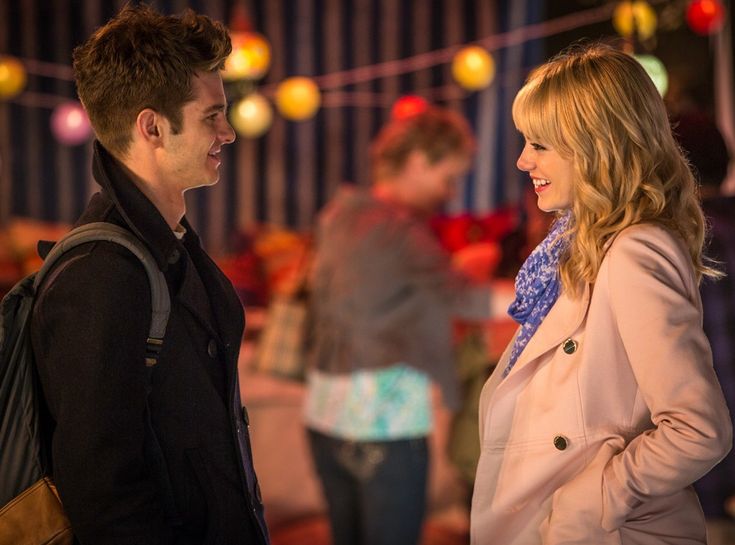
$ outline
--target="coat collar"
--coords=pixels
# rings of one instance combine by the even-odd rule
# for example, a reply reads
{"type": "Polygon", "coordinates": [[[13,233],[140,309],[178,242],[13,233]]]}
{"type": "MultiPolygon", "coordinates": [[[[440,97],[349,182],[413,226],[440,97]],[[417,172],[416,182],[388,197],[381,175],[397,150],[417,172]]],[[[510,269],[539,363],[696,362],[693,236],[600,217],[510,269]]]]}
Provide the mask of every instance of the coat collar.
{"type": "MultiPolygon", "coordinates": [[[[530,372],[530,364],[537,361],[539,357],[560,345],[565,339],[570,338],[583,322],[588,310],[590,299],[590,284],[585,284],[581,295],[576,298],[570,297],[566,292],[562,292],[556,302],[531,338],[508,375],[498,386],[500,390],[505,383],[511,384],[515,382],[518,375],[525,376],[530,372]],[[528,366],[529,370],[523,371],[528,366]]],[[[509,355],[509,350],[506,350],[501,359],[499,365],[506,365],[509,355]]]]}
{"type": "Polygon", "coordinates": [[[184,246],[196,271],[188,267],[183,278],[179,294],[179,298],[182,302],[202,323],[212,334],[216,334],[225,347],[239,346],[244,326],[244,315],[241,302],[231,283],[201,247],[199,240],[186,220],[182,220],[182,225],[188,230],[184,238],[184,246]],[[201,297],[201,292],[197,287],[203,284],[209,298],[209,308],[211,312],[203,312],[207,307],[206,303],[198,299],[197,292],[201,297]],[[192,278],[198,274],[199,280],[192,278]],[[213,324],[209,322],[210,318],[214,320],[213,324]]]}
{"type": "MultiPolygon", "coordinates": [[[[178,264],[181,257],[181,244],[185,248],[196,270],[184,266],[178,297],[211,333],[218,332],[221,340],[227,347],[239,343],[244,323],[243,313],[240,301],[230,283],[201,247],[199,238],[185,217],[180,222],[186,230],[183,240],[179,241],[158,210],[134,183],[126,169],[96,140],[94,146],[93,169],[94,177],[126,226],[147,245],[161,270],[166,273],[174,262],[178,264]],[[195,273],[200,275],[209,297],[212,315],[202,311],[201,301],[197,299],[192,277],[195,273]],[[213,317],[215,324],[210,323],[213,317]]],[[[85,223],[84,216],[79,223],[85,223]]]]}
{"type": "MultiPolygon", "coordinates": [[[[170,262],[174,262],[178,243],[177,239],[159,211],[153,204],[140,190],[131,179],[129,174],[120,162],[116,159],[101,145],[99,141],[95,141],[94,145],[93,168],[93,174],[96,181],[102,188],[104,194],[109,198],[129,229],[146,244],[161,270],[166,272],[170,262]]],[[[186,224],[187,229],[191,228],[186,224]]]]}

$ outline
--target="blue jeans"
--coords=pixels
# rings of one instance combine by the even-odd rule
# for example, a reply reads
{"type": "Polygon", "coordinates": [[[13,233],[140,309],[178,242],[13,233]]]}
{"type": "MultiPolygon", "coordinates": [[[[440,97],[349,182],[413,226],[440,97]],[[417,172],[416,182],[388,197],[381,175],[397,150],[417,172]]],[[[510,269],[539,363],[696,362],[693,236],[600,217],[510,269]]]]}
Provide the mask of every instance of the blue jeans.
{"type": "Polygon", "coordinates": [[[426,507],[428,460],[428,447],[426,438],[374,442],[342,440],[309,430],[309,439],[316,467],[328,505],[333,545],[414,545],[419,543],[426,507]]]}

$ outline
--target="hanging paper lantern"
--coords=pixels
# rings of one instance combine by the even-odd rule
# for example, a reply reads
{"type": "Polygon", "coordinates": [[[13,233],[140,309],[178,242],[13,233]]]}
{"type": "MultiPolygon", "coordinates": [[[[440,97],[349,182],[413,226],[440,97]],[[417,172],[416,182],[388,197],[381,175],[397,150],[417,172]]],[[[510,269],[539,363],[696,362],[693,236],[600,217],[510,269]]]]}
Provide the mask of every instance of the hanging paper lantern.
{"type": "Polygon", "coordinates": [[[230,111],[229,117],[232,125],[239,135],[251,138],[255,138],[264,134],[271,126],[273,117],[272,108],[269,102],[259,93],[253,92],[238,101],[230,111]]]}
{"type": "Polygon", "coordinates": [[[403,120],[424,111],[429,107],[429,103],[422,97],[415,95],[405,95],[397,100],[393,105],[391,111],[391,118],[394,120],[403,120]]]}
{"type": "Polygon", "coordinates": [[[495,64],[493,59],[489,53],[483,48],[479,46],[468,46],[461,49],[453,58],[451,67],[452,75],[459,85],[468,90],[479,90],[489,86],[495,74],[495,64]]]}
{"type": "Polygon", "coordinates": [[[13,98],[22,91],[26,83],[27,78],[26,71],[21,61],[14,57],[0,55],[0,100],[13,98]]]}
{"type": "Polygon", "coordinates": [[[52,113],[50,122],[52,132],[55,137],[60,143],[71,146],[80,144],[86,141],[90,138],[92,131],[88,117],[85,111],[79,102],[75,101],[71,101],[63,103],[56,107],[52,113]]]}
{"type": "Polygon", "coordinates": [[[708,35],[716,33],[723,27],[725,20],[725,9],[719,0],[694,0],[687,6],[686,19],[688,24],[693,31],[701,35],[708,35]]]}
{"type": "Polygon", "coordinates": [[[319,107],[321,102],[321,97],[319,89],[315,82],[309,78],[305,77],[292,77],[285,80],[278,85],[275,95],[275,103],[280,113],[287,119],[300,121],[310,118],[315,114],[319,107]]]}
{"type": "Polygon", "coordinates": [[[256,80],[263,77],[270,65],[271,52],[269,43],[261,34],[253,32],[236,32],[231,35],[232,45],[232,52],[227,58],[222,76],[224,80],[231,81],[242,79],[256,80]]]}
{"type": "Polygon", "coordinates": [[[655,34],[657,27],[657,18],[656,13],[650,5],[644,1],[623,1],[618,4],[615,9],[613,15],[613,25],[616,31],[624,37],[631,37],[635,29],[639,39],[645,40],[651,37],[655,34]]]}
{"type": "Polygon", "coordinates": [[[660,94],[664,96],[668,88],[668,76],[667,71],[663,63],[655,56],[647,54],[633,55],[633,57],[641,64],[653,82],[660,94]]]}

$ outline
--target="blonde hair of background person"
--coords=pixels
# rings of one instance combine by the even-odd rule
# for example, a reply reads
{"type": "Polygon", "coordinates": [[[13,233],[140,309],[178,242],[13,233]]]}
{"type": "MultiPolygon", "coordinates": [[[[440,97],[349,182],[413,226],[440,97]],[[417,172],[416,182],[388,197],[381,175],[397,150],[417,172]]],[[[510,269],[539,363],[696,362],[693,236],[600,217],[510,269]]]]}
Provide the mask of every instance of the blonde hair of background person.
{"type": "Polygon", "coordinates": [[[559,220],[522,269],[516,284],[517,300],[532,307],[528,315],[513,313],[522,325],[483,390],[480,403],[481,453],[473,495],[471,538],[473,545],[570,545],[705,545],[705,520],[691,484],[711,469],[731,448],[732,430],[729,413],[712,366],[711,352],[704,332],[698,282],[703,275],[718,276],[703,259],[704,224],[689,166],[674,141],[661,97],[643,68],[633,57],[604,44],[572,47],[533,72],[513,104],[513,119],[526,141],[517,164],[535,183],[539,209],[560,212],[559,220]]]}
{"type": "Polygon", "coordinates": [[[629,78],[626,73],[633,71],[645,75],[635,59],[624,53],[600,55],[601,51],[614,51],[598,47],[576,56],[562,57],[537,69],[518,94],[513,105],[513,118],[517,127],[528,139],[546,142],[564,157],[572,160],[575,167],[573,216],[574,222],[566,235],[571,241],[568,253],[560,268],[564,288],[576,294],[581,282],[593,282],[603,259],[606,244],[619,232],[630,225],[646,222],[658,223],[678,234],[686,242],[698,279],[703,275],[718,276],[717,272],[703,263],[702,251],[705,229],[694,178],[672,135],[663,101],[648,77],[629,78]]]}

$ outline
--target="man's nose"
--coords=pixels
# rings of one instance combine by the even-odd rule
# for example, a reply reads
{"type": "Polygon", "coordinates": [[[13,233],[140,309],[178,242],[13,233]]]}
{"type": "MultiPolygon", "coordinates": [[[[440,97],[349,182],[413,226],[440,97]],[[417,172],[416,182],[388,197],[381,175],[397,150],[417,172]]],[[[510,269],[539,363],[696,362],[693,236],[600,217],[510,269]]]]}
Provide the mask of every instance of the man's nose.
{"type": "Polygon", "coordinates": [[[219,132],[219,137],[222,142],[226,144],[233,143],[236,137],[236,134],[233,128],[227,120],[226,117],[219,132]]]}

